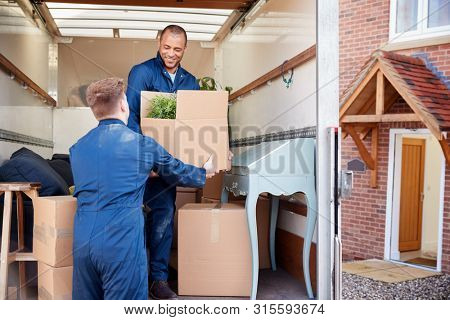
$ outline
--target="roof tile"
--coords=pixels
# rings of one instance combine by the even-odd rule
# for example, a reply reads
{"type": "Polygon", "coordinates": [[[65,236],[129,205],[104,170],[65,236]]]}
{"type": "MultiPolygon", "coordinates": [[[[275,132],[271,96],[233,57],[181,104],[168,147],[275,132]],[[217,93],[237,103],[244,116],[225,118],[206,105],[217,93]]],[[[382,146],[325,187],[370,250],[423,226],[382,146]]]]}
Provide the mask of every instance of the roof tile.
{"type": "Polygon", "coordinates": [[[359,83],[368,73],[367,67],[373,65],[376,60],[386,64],[393,77],[403,80],[406,85],[403,85],[410,94],[414,95],[437,121],[441,130],[446,131],[450,128],[450,91],[442,80],[430,70],[422,59],[384,51],[379,50],[374,53],[371,60],[367,61],[364,67],[352,83],[348,89],[344,91],[343,100],[349,97],[352,91],[356,89],[355,84],[359,83]]]}

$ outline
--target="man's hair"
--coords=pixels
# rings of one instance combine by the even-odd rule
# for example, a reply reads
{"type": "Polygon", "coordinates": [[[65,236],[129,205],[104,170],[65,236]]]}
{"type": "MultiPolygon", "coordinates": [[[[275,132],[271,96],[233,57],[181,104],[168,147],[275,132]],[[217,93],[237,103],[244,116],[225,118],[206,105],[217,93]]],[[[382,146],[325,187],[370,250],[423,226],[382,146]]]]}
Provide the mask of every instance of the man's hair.
{"type": "Polygon", "coordinates": [[[123,79],[113,77],[97,81],[90,84],[86,91],[86,99],[89,106],[92,110],[96,118],[102,118],[109,115],[115,113],[115,109],[117,102],[121,99],[124,92],[124,84],[123,79]]]}
{"type": "Polygon", "coordinates": [[[187,35],[185,30],[181,27],[177,25],[168,25],[168,26],[164,28],[161,34],[161,40],[166,32],[169,32],[175,35],[183,35],[185,39],[185,44],[187,44],[187,35]]]}

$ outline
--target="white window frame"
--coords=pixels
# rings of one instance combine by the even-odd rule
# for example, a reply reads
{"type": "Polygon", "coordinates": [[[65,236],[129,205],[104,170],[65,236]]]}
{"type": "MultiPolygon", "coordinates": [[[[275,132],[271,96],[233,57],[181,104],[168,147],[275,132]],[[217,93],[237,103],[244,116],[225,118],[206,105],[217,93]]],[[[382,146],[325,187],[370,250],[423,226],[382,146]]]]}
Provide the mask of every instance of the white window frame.
{"type": "Polygon", "coordinates": [[[397,19],[396,21],[397,4],[398,0],[391,0],[390,5],[389,35],[390,42],[401,42],[410,41],[433,38],[435,37],[450,36],[450,25],[432,28],[428,28],[428,10],[429,0],[418,0],[417,30],[408,31],[401,33],[396,33],[397,19]]]}

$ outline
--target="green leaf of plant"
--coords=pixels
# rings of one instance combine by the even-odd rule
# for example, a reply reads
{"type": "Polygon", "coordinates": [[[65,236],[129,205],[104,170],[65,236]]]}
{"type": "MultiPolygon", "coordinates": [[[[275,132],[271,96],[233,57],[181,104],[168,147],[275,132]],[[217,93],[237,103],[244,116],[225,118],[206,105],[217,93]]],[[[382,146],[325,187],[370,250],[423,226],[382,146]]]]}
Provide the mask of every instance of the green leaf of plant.
{"type": "Polygon", "coordinates": [[[146,117],[152,118],[163,119],[175,119],[176,115],[176,96],[177,95],[173,94],[168,96],[164,95],[158,95],[153,98],[150,102],[150,106],[151,110],[146,117]]]}

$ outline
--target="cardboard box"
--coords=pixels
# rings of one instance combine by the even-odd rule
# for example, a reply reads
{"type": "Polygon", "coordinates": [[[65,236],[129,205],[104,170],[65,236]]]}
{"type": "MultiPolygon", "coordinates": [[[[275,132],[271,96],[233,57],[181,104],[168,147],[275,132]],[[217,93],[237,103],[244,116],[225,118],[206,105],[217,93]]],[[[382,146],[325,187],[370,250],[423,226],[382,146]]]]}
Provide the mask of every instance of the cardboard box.
{"type": "Polygon", "coordinates": [[[37,260],[43,262],[52,267],[64,267],[73,265],[72,251],[73,233],[73,223],[77,205],[76,197],[68,196],[57,196],[53,197],[39,197],[33,202],[34,212],[33,254],[37,260]]]}
{"type": "Polygon", "coordinates": [[[221,198],[223,182],[224,174],[226,174],[222,171],[215,175],[211,178],[207,179],[204,187],[202,196],[206,198],[220,200],[221,198]]]}
{"type": "Polygon", "coordinates": [[[72,300],[72,280],[73,268],[72,266],[56,268],[50,266],[44,263],[39,261],[38,264],[38,300],[72,300]]]}
{"type": "MultiPolygon", "coordinates": [[[[259,269],[266,269],[271,268],[270,253],[269,247],[270,243],[270,200],[264,197],[259,197],[257,204],[256,212],[257,218],[258,242],[259,264],[259,269]]],[[[234,200],[229,203],[236,203],[245,206],[245,200],[234,200]]]]}
{"type": "Polygon", "coordinates": [[[174,230],[173,235],[172,248],[177,248],[178,240],[178,209],[189,203],[196,203],[197,201],[197,189],[193,188],[189,188],[177,187],[176,205],[176,209],[174,219],[174,230]]]}
{"type": "Polygon", "coordinates": [[[220,200],[216,199],[211,199],[206,197],[202,197],[201,203],[220,203],[220,200]]]}
{"type": "Polygon", "coordinates": [[[245,209],[242,205],[229,203],[220,205],[213,203],[205,203],[201,204],[188,204],[179,209],[178,276],[178,295],[207,296],[249,296],[251,288],[251,258],[245,209]]]}
{"type": "Polygon", "coordinates": [[[157,141],[171,154],[184,162],[201,167],[208,159],[210,155],[214,154],[214,162],[218,170],[227,170],[229,165],[228,158],[228,122],[227,118],[228,108],[228,91],[213,91],[179,90],[177,94],[177,100],[176,119],[158,119],[146,118],[151,109],[150,102],[156,95],[171,95],[167,93],[141,91],[141,127],[143,134],[152,137],[157,141]]]}
{"type": "MultiPolygon", "coordinates": [[[[257,204],[257,223],[258,237],[259,269],[266,269],[271,268],[270,252],[269,248],[270,242],[270,200],[264,197],[259,197],[257,204]]],[[[219,203],[219,200],[202,197],[202,203],[219,203]]],[[[245,206],[245,200],[231,200],[230,203],[236,203],[245,206]]]]}

